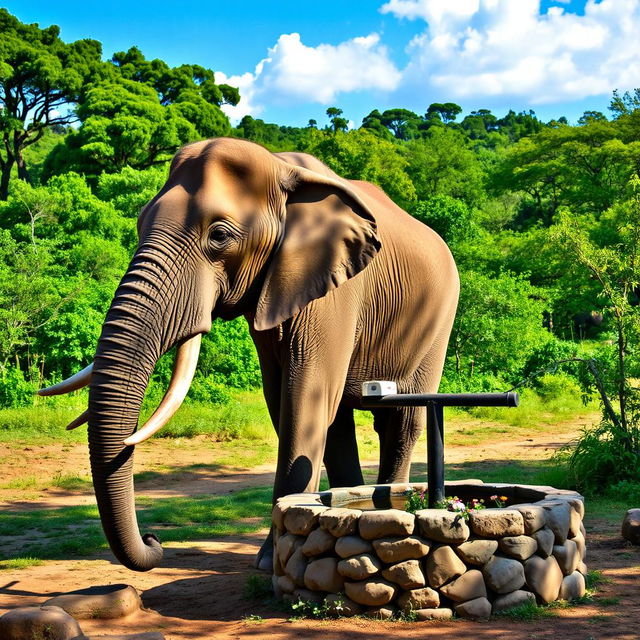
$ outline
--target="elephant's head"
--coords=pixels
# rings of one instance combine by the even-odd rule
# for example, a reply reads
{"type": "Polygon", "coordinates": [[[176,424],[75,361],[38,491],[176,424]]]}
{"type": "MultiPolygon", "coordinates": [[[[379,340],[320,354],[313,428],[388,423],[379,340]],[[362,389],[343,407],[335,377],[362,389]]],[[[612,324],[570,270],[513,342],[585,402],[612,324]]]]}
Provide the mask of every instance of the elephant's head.
{"type": "Polygon", "coordinates": [[[363,269],[380,248],[373,216],[357,193],[344,181],[287,163],[258,145],[233,139],[219,139],[185,146],[174,158],[166,185],[143,209],[138,220],[139,245],[106,316],[92,369],[43,393],[55,393],[78,387],[91,376],[88,413],[90,457],[95,491],[105,534],[116,557],[131,570],[147,570],[157,565],[163,553],[155,535],[140,536],[135,513],[132,475],[133,447],[163,425],[177,409],[188,390],[196,366],[201,335],[210,329],[213,317],[229,319],[246,313],[258,331],[273,328],[363,269]],[[176,363],[170,386],[158,410],[141,430],[136,431],[143,395],[158,358],[177,344],[176,363]]]}

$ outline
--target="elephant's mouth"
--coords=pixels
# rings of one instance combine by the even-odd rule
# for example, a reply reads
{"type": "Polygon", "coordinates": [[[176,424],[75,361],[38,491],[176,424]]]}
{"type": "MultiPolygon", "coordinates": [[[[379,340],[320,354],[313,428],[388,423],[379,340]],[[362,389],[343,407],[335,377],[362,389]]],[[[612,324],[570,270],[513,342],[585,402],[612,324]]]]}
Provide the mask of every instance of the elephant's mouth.
{"type": "MultiPolygon", "coordinates": [[[[167,424],[180,407],[188,392],[194,376],[201,346],[202,334],[198,333],[190,337],[184,339],[178,343],[175,361],[170,383],[160,404],[143,427],[124,440],[123,444],[129,446],[135,445],[145,441],[167,424]]],[[[38,395],[47,396],[64,394],[87,386],[91,380],[94,365],[90,365],[64,381],[38,391],[38,395]]],[[[67,429],[73,429],[87,422],[88,416],[87,410],[68,425],[67,429]]]]}

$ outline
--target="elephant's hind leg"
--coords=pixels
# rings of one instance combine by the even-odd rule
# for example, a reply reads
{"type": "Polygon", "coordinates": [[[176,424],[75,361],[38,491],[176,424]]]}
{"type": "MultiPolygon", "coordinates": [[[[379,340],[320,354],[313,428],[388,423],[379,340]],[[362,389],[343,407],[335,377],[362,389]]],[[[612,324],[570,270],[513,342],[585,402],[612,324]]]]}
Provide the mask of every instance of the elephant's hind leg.
{"type": "Polygon", "coordinates": [[[356,437],[353,409],[346,407],[339,407],[335,419],[328,429],[323,462],[326,470],[330,486],[335,487],[356,486],[364,483],[360,465],[356,437]]]}
{"type": "Polygon", "coordinates": [[[379,483],[405,482],[409,480],[411,457],[414,446],[424,428],[426,417],[426,411],[424,407],[405,407],[397,408],[374,409],[374,427],[379,436],[380,444],[380,459],[378,479],[379,483]]]}

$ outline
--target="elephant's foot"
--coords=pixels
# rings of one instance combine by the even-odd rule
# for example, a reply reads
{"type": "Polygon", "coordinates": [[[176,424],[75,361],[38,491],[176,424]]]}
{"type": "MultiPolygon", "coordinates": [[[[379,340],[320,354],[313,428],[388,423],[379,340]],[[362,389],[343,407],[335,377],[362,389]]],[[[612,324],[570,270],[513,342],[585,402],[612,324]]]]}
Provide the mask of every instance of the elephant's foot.
{"type": "Polygon", "coordinates": [[[254,566],[259,570],[264,571],[269,573],[273,573],[273,556],[274,552],[273,545],[273,539],[272,532],[270,532],[267,538],[261,547],[255,559],[254,566]]]}

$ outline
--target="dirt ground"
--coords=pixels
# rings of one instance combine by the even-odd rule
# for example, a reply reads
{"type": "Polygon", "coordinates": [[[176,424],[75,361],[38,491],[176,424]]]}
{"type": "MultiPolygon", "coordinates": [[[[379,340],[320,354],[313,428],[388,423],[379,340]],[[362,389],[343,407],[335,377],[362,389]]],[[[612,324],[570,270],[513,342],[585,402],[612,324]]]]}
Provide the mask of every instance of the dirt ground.
{"type": "MultiPolygon", "coordinates": [[[[268,601],[250,600],[243,594],[248,576],[255,572],[251,565],[264,534],[165,545],[165,556],[161,567],[145,574],[132,573],[115,562],[107,551],[82,560],[46,561],[42,566],[0,572],[0,614],[14,607],[38,604],[58,594],[98,584],[128,583],[139,589],[146,609],[126,619],[112,621],[90,620],[80,621],[83,631],[90,636],[131,633],[154,630],[163,632],[167,640],[231,639],[250,638],[344,640],[402,638],[457,638],[528,639],[561,638],[568,640],[612,638],[623,640],[640,638],[640,548],[628,546],[619,535],[619,525],[589,516],[588,503],[586,520],[589,569],[601,569],[606,580],[590,603],[555,611],[556,617],[530,622],[514,622],[506,618],[480,623],[463,621],[402,623],[369,621],[363,618],[325,621],[295,620],[268,601]]],[[[137,494],[153,497],[225,494],[244,487],[267,486],[273,479],[273,466],[267,465],[252,470],[232,470],[215,465],[215,448],[203,442],[201,447],[183,446],[168,440],[160,440],[140,446],[135,470],[152,472],[137,486],[137,494]],[[171,474],[153,472],[162,468],[165,472],[170,459],[171,474]]],[[[36,473],[37,477],[52,477],[57,473],[88,474],[86,447],[63,445],[31,446],[22,449],[0,445],[0,458],[4,458],[4,481],[36,473]]],[[[568,425],[529,439],[504,440],[497,446],[448,447],[446,461],[450,463],[484,460],[531,460],[548,458],[556,447],[570,439],[579,425],[568,425]]],[[[94,502],[90,492],[27,488],[2,490],[0,494],[0,518],[2,509],[36,509],[94,502]]],[[[417,451],[416,460],[424,460],[424,451],[417,451]]]]}

